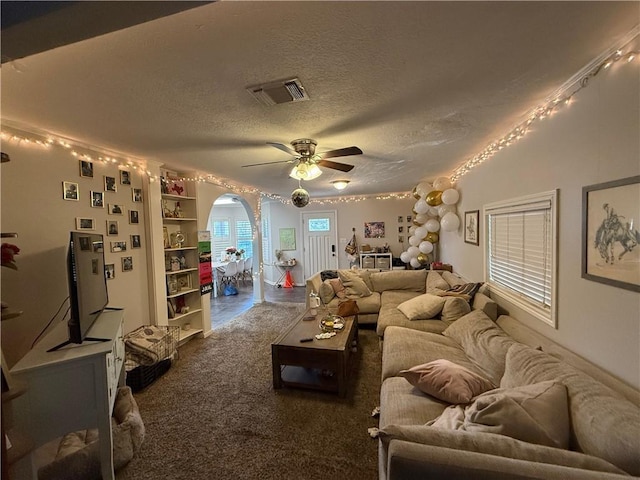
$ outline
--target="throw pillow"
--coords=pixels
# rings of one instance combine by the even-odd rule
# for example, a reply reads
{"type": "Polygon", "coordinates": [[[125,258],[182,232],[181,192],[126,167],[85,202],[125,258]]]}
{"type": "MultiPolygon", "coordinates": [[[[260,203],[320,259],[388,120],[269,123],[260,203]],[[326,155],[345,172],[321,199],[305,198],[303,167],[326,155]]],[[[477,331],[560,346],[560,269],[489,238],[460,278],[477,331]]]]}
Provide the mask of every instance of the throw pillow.
{"type": "Polygon", "coordinates": [[[325,280],[320,286],[318,293],[321,300],[325,305],[329,303],[335,296],[335,292],[329,280],[325,280]]]}
{"type": "Polygon", "coordinates": [[[427,293],[413,298],[399,304],[397,308],[408,318],[411,320],[430,319],[435,318],[441,311],[445,303],[445,299],[444,298],[433,295],[427,293]]]}
{"type": "Polygon", "coordinates": [[[341,281],[344,286],[347,299],[348,298],[358,298],[370,296],[372,293],[363,280],[356,271],[346,270],[338,272],[341,281]]]}
{"type": "Polygon", "coordinates": [[[452,323],[470,312],[471,308],[469,304],[465,299],[457,297],[451,297],[442,297],[444,300],[444,304],[442,309],[441,320],[447,323],[452,323]]]}
{"type": "Polygon", "coordinates": [[[441,274],[436,271],[429,271],[427,275],[426,286],[426,293],[432,293],[439,292],[448,290],[451,286],[442,278],[441,274]]]}
{"type": "Polygon", "coordinates": [[[490,381],[466,368],[444,359],[440,359],[425,364],[419,365],[407,370],[403,370],[398,373],[421,391],[448,403],[457,404],[465,404],[470,402],[472,398],[496,387],[490,381]]]}
{"type": "Polygon", "coordinates": [[[344,286],[341,281],[339,277],[335,279],[330,279],[328,280],[333,289],[335,295],[339,298],[345,298],[346,294],[344,286]]]}
{"type": "Polygon", "coordinates": [[[468,407],[457,405],[449,406],[440,416],[427,424],[433,427],[476,432],[494,433],[507,436],[531,443],[553,447],[567,449],[569,444],[569,411],[566,387],[551,380],[512,389],[498,389],[478,395],[468,407]]]}

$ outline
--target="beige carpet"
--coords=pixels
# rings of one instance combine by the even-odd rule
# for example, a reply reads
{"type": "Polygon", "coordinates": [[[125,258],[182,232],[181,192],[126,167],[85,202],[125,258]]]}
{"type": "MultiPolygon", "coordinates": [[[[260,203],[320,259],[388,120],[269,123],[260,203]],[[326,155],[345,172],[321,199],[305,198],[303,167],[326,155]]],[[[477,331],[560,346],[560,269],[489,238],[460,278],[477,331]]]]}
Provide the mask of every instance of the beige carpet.
{"type": "Polygon", "coordinates": [[[200,479],[377,479],[377,441],[368,437],[367,428],[377,425],[377,420],[371,417],[371,411],[379,402],[380,376],[380,355],[377,336],[373,329],[361,329],[359,351],[355,358],[347,397],[341,400],[336,394],[294,389],[273,390],[271,368],[271,343],[303,308],[302,304],[262,303],[240,315],[206,339],[193,340],[180,349],[180,358],[164,376],[136,395],[147,433],[142,449],[133,461],[117,473],[117,480],[200,479]]]}

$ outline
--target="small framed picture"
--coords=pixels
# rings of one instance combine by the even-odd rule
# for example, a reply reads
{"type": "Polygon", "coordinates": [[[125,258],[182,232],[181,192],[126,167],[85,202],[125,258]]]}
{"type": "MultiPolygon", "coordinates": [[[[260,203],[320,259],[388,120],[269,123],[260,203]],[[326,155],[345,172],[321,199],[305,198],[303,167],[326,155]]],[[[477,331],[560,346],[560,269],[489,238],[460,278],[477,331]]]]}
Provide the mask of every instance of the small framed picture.
{"type": "Polygon", "coordinates": [[[398,242],[402,244],[403,242],[404,244],[404,236],[398,236],[398,242]]]}
{"type": "Polygon", "coordinates": [[[129,210],[129,223],[132,224],[139,224],[139,212],[136,210],[129,210]]]}
{"type": "Polygon", "coordinates": [[[82,236],[84,237],[79,237],[80,249],[82,251],[91,251],[91,246],[90,237],[86,237],[82,236]]]}
{"type": "Polygon", "coordinates": [[[115,241],[110,243],[110,248],[112,253],[122,252],[127,250],[126,242],[124,241],[115,241]]]}
{"type": "Polygon", "coordinates": [[[174,295],[178,293],[178,283],[175,277],[173,275],[168,278],[167,282],[167,286],[168,294],[170,295],[174,295]]]}
{"type": "Polygon", "coordinates": [[[63,200],[78,201],[79,195],[78,184],[73,182],[69,182],[63,181],[63,200]]]}
{"type": "Polygon", "coordinates": [[[132,197],[134,202],[142,202],[143,200],[142,193],[142,189],[138,188],[133,188],[132,191],[132,197]]]}
{"type": "Polygon", "coordinates": [[[399,226],[398,229],[398,233],[403,233],[404,228],[403,226],[399,226]]]}
{"type": "Polygon", "coordinates": [[[94,174],[92,173],[94,172],[93,163],[89,161],[81,160],[79,161],[80,169],[80,176],[83,177],[93,178],[94,174]]]}
{"type": "Polygon", "coordinates": [[[91,207],[98,208],[104,208],[104,192],[91,191],[91,207]]]}
{"type": "Polygon", "coordinates": [[[107,280],[115,278],[115,265],[113,264],[105,264],[105,276],[107,280]]]}
{"type": "Polygon", "coordinates": [[[115,204],[108,204],[108,210],[110,215],[122,215],[124,210],[122,206],[123,205],[115,204]]]}
{"type": "Polygon", "coordinates": [[[406,217],[406,221],[407,223],[411,223],[412,219],[412,216],[411,215],[407,215],[406,217]]]}
{"type": "Polygon", "coordinates": [[[123,185],[131,185],[130,172],[126,170],[121,170],[120,173],[120,183],[123,185]]]}
{"type": "Polygon", "coordinates": [[[111,221],[107,220],[107,235],[109,236],[113,236],[118,235],[119,231],[118,221],[111,221]]]}
{"type": "Polygon", "coordinates": [[[398,216],[397,218],[397,222],[400,223],[404,222],[403,221],[403,216],[398,216]]]}
{"type": "Polygon", "coordinates": [[[108,176],[104,176],[104,190],[110,192],[115,192],[117,191],[116,178],[114,177],[108,176]]]}
{"type": "Polygon", "coordinates": [[[139,234],[135,234],[130,236],[131,246],[131,248],[141,248],[141,238],[139,234]]]}
{"type": "Polygon", "coordinates": [[[127,256],[129,257],[122,257],[122,271],[124,272],[133,270],[133,261],[131,256],[127,256]]]}
{"type": "Polygon", "coordinates": [[[466,211],[464,214],[464,239],[465,243],[472,244],[478,246],[479,244],[479,210],[474,210],[472,211],[466,211]]]}
{"type": "Polygon", "coordinates": [[[91,218],[76,217],[76,229],[79,230],[95,230],[95,220],[91,218]]]}
{"type": "Polygon", "coordinates": [[[178,284],[178,289],[179,291],[188,290],[192,288],[191,277],[192,276],[188,274],[184,274],[182,275],[176,275],[176,279],[178,284]]]}

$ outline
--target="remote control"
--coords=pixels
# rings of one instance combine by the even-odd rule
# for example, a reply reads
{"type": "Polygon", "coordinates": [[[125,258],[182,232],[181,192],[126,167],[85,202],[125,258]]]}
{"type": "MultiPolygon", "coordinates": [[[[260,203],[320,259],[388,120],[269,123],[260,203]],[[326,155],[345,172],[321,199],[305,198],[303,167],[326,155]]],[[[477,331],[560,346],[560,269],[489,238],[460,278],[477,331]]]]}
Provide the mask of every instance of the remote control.
{"type": "Polygon", "coordinates": [[[313,341],[313,340],[312,336],[311,338],[304,338],[300,340],[301,343],[313,341]]]}

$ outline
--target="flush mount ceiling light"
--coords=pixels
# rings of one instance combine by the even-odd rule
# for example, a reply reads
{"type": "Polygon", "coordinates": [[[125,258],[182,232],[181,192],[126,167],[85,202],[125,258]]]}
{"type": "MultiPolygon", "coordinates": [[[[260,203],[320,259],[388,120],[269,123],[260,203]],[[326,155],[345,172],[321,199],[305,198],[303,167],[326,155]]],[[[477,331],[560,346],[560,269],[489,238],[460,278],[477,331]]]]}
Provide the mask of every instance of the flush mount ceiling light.
{"type": "Polygon", "coordinates": [[[302,180],[311,180],[319,177],[322,173],[321,169],[315,164],[310,164],[303,162],[298,163],[291,171],[289,176],[295,179],[302,180]]]}
{"type": "Polygon", "coordinates": [[[331,182],[335,189],[340,190],[341,190],[345,189],[350,182],[347,180],[336,180],[331,182]]]}

